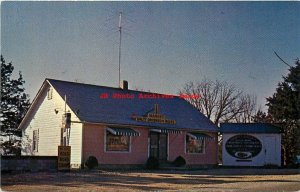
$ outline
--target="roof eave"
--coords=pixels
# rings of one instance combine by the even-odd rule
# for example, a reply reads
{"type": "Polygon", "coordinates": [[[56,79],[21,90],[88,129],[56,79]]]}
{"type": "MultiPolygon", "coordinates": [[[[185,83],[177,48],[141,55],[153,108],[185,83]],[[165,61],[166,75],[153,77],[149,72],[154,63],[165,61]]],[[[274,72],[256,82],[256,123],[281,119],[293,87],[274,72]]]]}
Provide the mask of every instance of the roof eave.
{"type": "MultiPolygon", "coordinates": [[[[162,128],[157,126],[141,125],[125,124],[112,123],[102,122],[91,122],[85,121],[81,121],[79,122],[72,122],[74,123],[91,124],[97,125],[112,126],[128,127],[131,126],[129,127],[144,128],[162,128]]],[[[197,129],[187,128],[171,128],[169,129],[174,129],[184,131],[184,130],[189,131],[194,130],[206,132],[216,133],[219,131],[217,130],[207,130],[202,128],[201,130],[201,128],[197,129]]]]}
{"type": "MultiPolygon", "coordinates": [[[[63,100],[64,100],[63,96],[59,93],[60,92],[56,90],[55,87],[56,86],[53,86],[49,80],[49,79],[44,80],[47,81],[50,86],[56,91],[61,98],[63,100]]],[[[81,120],[77,114],[76,116],[76,114],[72,108],[72,106],[67,104],[66,102],[66,104],[69,108],[74,115],[75,113],[75,116],[80,120],[78,121],[82,121],[82,118],[81,120]]]]}
{"type": "Polygon", "coordinates": [[[22,130],[23,128],[24,122],[25,124],[27,120],[29,116],[29,115],[32,111],[34,107],[35,106],[37,101],[46,85],[47,79],[45,79],[42,85],[38,91],[38,92],[30,105],[29,109],[28,110],[22,120],[17,129],[21,129],[22,130]]]}

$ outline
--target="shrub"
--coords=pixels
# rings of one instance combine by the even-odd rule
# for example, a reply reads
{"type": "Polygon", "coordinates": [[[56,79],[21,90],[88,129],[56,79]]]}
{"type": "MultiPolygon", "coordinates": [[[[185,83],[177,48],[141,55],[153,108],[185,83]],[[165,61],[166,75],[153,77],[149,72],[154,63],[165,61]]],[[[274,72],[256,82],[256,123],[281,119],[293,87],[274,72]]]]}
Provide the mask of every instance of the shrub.
{"type": "Polygon", "coordinates": [[[92,169],[98,166],[98,162],[97,158],[93,156],[89,156],[85,163],[86,166],[90,169],[92,169]]]}
{"type": "Polygon", "coordinates": [[[153,157],[149,157],[146,164],[146,168],[149,169],[158,169],[159,167],[159,162],[157,158],[153,157]]]}
{"type": "Polygon", "coordinates": [[[186,165],[186,161],[182,156],[178,156],[173,162],[174,165],[178,167],[186,165]]]}

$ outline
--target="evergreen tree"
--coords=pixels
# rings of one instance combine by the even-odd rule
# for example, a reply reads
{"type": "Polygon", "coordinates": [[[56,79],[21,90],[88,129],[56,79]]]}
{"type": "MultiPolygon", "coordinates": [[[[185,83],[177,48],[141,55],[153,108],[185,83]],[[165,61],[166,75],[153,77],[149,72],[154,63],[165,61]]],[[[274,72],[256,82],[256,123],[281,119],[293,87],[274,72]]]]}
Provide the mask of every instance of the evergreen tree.
{"type": "Polygon", "coordinates": [[[283,133],[282,137],[284,157],[284,161],[286,165],[292,164],[296,156],[300,154],[300,62],[297,58],[295,66],[290,67],[288,77],[283,77],[284,81],[278,84],[278,87],[272,97],[267,98],[268,113],[272,118],[275,123],[279,123],[283,125],[283,133]]]}
{"type": "Polygon", "coordinates": [[[273,123],[273,118],[268,114],[267,114],[264,112],[260,110],[258,110],[256,114],[251,118],[253,118],[253,122],[258,123],[273,123]]]}
{"type": "Polygon", "coordinates": [[[18,79],[13,79],[12,76],[14,68],[11,62],[7,64],[1,54],[1,110],[0,114],[1,124],[1,137],[9,137],[9,141],[6,141],[0,144],[4,154],[14,154],[19,153],[16,151],[20,151],[20,144],[21,130],[17,130],[18,126],[28,109],[30,104],[29,101],[29,96],[24,93],[25,89],[23,86],[25,82],[23,79],[21,72],[20,71],[18,79]]]}

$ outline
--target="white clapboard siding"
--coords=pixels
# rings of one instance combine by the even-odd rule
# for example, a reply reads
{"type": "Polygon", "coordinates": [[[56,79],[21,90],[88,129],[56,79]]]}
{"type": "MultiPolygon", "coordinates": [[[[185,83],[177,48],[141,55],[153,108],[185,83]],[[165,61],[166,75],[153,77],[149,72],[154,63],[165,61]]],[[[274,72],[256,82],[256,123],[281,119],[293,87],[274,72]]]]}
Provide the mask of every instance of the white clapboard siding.
{"type": "MultiPolygon", "coordinates": [[[[73,123],[71,124],[70,135],[70,139],[69,144],[71,147],[71,163],[72,167],[77,168],[78,168],[81,166],[82,160],[82,124],[77,123],[73,123]]],[[[73,113],[72,116],[73,118],[73,113]]]]}
{"type": "MultiPolygon", "coordinates": [[[[62,116],[65,108],[64,99],[53,88],[53,97],[49,100],[47,97],[47,90],[49,89],[49,85],[46,85],[41,91],[41,93],[37,99],[36,105],[32,106],[34,107],[25,126],[23,137],[23,155],[53,156],[57,156],[58,151],[58,147],[60,144],[61,134],[62,116]],[[33,130],[39,130],[38,145],[38,151],[32,151],[33,130]],[[56,115],[55,110],[59,111],[56,115]]],[[[82,123],[72,123],[71,126],[70,136],[71,154],[71,164],[80,166],[81,162],[82,138],[82,123]]],[[[71,121],[79,121],[75,114],[74,114],[67,105],[66,110],[71,112],[71,121]]]]}
{"type": "Polygon", "coordinates": [[[257,166],[274,165],[281,166],[281,135],[277,133],[276,134],[272,133],[252,133],[246,134],[252,136],[256,138],[261,142],[262,146],[260,153],[255,156],[248,159],[246,159],[250,161],[241,161],[238,158],[234,157],[227,152],[226,147],[226,142],[231,138],[240,134],[234,133],[224,133],[223,135],[222,156],[223,165],[230,166],[257,166]]]}

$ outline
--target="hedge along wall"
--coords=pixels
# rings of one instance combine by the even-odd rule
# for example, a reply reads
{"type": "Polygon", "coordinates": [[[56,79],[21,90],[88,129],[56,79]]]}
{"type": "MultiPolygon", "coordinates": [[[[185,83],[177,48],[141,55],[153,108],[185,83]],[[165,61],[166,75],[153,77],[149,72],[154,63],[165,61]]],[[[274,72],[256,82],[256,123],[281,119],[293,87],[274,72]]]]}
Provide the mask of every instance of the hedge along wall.
{"type": "Polygon", "coordinates": [[[20,171],[44,171],[57,170],[57,156],[22,156],[16,157],[18,156],[1,156],[1,172],[20,171]]]}

